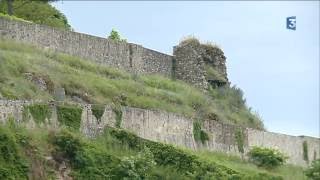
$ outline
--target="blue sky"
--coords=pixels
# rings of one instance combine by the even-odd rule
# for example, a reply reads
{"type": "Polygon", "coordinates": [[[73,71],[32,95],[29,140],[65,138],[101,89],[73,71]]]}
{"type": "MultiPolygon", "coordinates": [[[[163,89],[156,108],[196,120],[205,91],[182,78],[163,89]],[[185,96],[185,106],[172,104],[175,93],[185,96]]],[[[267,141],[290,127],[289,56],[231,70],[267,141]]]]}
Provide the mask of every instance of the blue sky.
{"type": "Polygon", "coordinates": [[[52,4],[66,15],[75,31],[103,37],[107,36],[114,27],[130,42],[137,43],[149,48],[170,54],[172,54],[172,47],[177,44],[182,37],[189,35],[193,35],[204,41],[211,41],[217,43],[224,51],[227,58],[227,68],[230,82],[244,90],[248,105],[262,116],[266,128],[270,131],[295,135],[306,135],[319,137],[319,5],[319,1],[299,2],[295,1],[291,2],[280,1],[258,2],[251,1],[239,2],[222,1],[218,2],[205,1],[201,2],[163,1],[121,1],[117,2],[97,1],[59,1],[52,4]],[[297,16],[297,31],[286,30],[286,20],[287,16],[297,16]]]}

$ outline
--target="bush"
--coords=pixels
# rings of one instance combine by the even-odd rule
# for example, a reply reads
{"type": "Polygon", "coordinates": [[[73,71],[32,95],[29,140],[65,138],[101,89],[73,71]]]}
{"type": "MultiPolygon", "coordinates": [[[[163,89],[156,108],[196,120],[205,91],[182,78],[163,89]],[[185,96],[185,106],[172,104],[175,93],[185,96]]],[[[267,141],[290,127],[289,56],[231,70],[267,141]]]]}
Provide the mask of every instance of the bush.
{"type": "Polygon", "coordinates": [[[265,148],[258,147],[254,147],[249,151],[248,155],[250,160],[251,161],[255,164],[260,167],[264,167],[269,169],[278,167],[279,166],[284,164],[287,158],[286,156],[279,151],[275,149],[265,148]]]}
{"type": "Polygon", "coordinates": [[[149,173],[149,172],[156,164],[153,155],[149,149],[145,147],[144,149],[135,156],[125,157],[122,159],[117,168],[115,168],[115,174],[117,178],[121,178],[126,179],[126,178],[131,179],[143,179],[147,177],[149,173]]]}
{"type": "Polygon", "coordinates": [[[126,42],[126,39],[124,39],[120,36],[119,32],[114,29],[112,29],[112,32],[111,30],[109,37],[108,35],[108,39],[110,39],[114,41],[121,42],[126,42]]]}
{"type": "Polygon", "coordinates": [[[305,175],[309,178],[313,180],[320,180],[320,159],[319,159],[312,161],[312,162],[311,166],[307,169],[305,171],[305,175]]]}
{"type": "Polygon", "coordinates": [[[104,111],[104,107],[105,106],[101,105],[94,104],[93,106],[92,104],[92,108],[91,111],[92,109],[92,114],[95,116],[98,121],[100,121],[102,116],[103,116],[104,111]]]}
{"type": "Polygon", "coordinates": [[[44,104],[34,104],[32,105],[24,106],[25,109],[23,110],[25,111],[29,110],[33,118],[37,124],[45,123],[46,117],[49,121],[52,111],[49,106],[50,105],[44,104]]]}
{"type": "Polygon", "coordinates": [[[28,167],[26,161],[22,158],[18,143],[14,133],[10,128],[6,127],[0,126],[0,179],[28,179],[28,167]]]}
{"type": "Polygon", "coordinates": [[[55,146],[54,156],[57,158],[67,159],[70,163],[73,170],[72,175],[74,179],[110,179],[111,174],[110,173],[113,168],[119,163],[119,159],[109,154],[100,147],[86,141],[81,138],[79,134],[70,131],[66,129],[52,135],[51,139],[51,143],[55,146]]]}
{"type": "Polygon", "coordinates": [[[80,107],[74,106],[67,106],[63,105],[65,106],[58,106],[57,109],[58,121],[62,124],[70,128],[75,130],[79,130],[80,127],[82,110],[80,107]]]}

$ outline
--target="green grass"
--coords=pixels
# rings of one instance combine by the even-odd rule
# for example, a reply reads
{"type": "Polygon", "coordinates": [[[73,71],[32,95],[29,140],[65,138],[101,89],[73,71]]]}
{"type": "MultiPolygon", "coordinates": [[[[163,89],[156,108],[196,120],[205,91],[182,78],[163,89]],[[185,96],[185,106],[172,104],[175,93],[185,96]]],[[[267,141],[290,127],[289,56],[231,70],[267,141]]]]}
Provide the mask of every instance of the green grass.
{"type": "Polygon", "coordinates": [[[116,69],[103,66],[75,57],[40,49],[32,46],[1,39],[0,44],[0,97],[8,99],[40,99],[46,101],[55,99],[51,91],[55,88],[64,88],[66,92],[66,101],[72,101],[72,97],[76,96],[89,103],[100,104],[107,104],[112,103],[147,109],[158,109],[183,115],[189,117],[199,119],[211,119],[215,117],[224,122],[236,124],[240,124],[247,127],[262,129],[263,125],[259,117],[249,111],[243,100],[242,94],[237,94],[237,90],[232,88],[218,89],[213,89],[205,93],[181,81],[173,80],[163,77],[154,75],[142,76],[135,76],[116,69]],[[46,92],[41,90],[32,82],[27,80],[24,73],[31,73],[36,77],[42,77],[50,86],[46,92]]]}
{"type": "Polygon", "coordinates": [[[246,174],[253,175],[259,173],[265,173],[277,176],[281,176],[286,180],[302,180],[307,179],[303,172],[304,169],[301,167],[290,165],[284,165],[279,167],[275,169],[268,169],[260,168],[253,164],[237,156],[229,155],[222,153],[219,152],[201,151],[194,152],[189,150],[185,150],[187,151],[198,156],[199,157],[203,160],[216,163],[246,174]]]}
{"type": "Polygon", "coordinates": [[[81,122],[82,108],[80,107],[68,105],[59,105],[57,108],[57,112],[58,120],[61,124],[75,130],[79,130],[81,122]]]}
{"type": "MultiPolygon", "coordinates": [[[[34,104],[32,105],[28,105],[24,107],[24,111],[28,111],[29,111],[37,124],[45,124],[46,122],[46,117],[49,120],[51,116],[51,112],[52,113],[50,108],[49,105],[45,104],[34,104]]],[[[23,112],[25,113],[27,112],[23,112]]]]}
{"type": "MultiPolygon", "coordinates": [[[[199,178],[224,179],[282,179],[295,180],[306,179],[301,168],[287,165],[271,170],[260,168],[246,161],[236,157],[214,152],[202,151],[196,152],[169,145],[142,139],[135,135],[123,130],[117,129],[106,129],[104,133],[94,139],[85,137],[78,132],[70,131],[66,129],[55,130],[35,128],[31,130],[26,129],[19,125],[12,123],[5,125],[0,125],[0,165],[0,177],[18,179],[26,179],[31,176],[43,179],[55,179],[54,171],[58,171],[57,164],[62,161],[68,161],[67,165],[71,170],[70,176],[80,179],[104,179],[109,176],[115,179],[120,179],[128,176],[127,172],[123,175],[124,171],[139,171],[139,165],[134,168],[124,166],[119,172],[119,165],[128,158],[134,160],[143,149],[148,148],[152,155],[152,160],[157,163],[142,175],[150,179],[195,179],[199,178]],[[46,157],[53,157],[53,162],[46,157]]],[[[131,162],[135,164],[139,162],[131,162]]]]}
{"type": "Polygon", "coordinates": [[[11,16],[6,14],[0,13],[0,18],[4,18],[9,20],[20,21],[31,23],[33,22],[29,21],[28,21],[24,19],[14,16],[11,16]]]}
{"type": "Polygon", "coordinates": [[[207,65],[205,65],[205,70],[207,74],[206,73],[206,78],[209,80],[217,80],[225,82],[227,82],[227,81],[223,75],[222,75],[216,70],[211,66],[207,65]]]}

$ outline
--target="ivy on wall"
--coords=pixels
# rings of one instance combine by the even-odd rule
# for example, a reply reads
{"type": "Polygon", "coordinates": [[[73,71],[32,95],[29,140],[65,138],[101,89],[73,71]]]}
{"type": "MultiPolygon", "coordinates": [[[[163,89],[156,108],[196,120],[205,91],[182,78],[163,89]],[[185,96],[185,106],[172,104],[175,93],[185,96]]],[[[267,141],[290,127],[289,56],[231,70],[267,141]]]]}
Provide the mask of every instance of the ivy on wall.
{"type": "Polygon", "coordinates": [[[82,108],[78,106],[64,105],[60,105],[58,106],[57,107],[57,112],[58,120],[61,124],[66,126],[70,128],[75,130],[79,130],[81,121],[82,108]]]}
{"type": "Polygon", "coordinates": [[[29,111],[34,120],[37,124],[45,123],[45,118],[50,119],[51,115],[52,115],[52,111],[48,104],[34,104],[30,105],[26,105],[24,106],[23,115],[23,119],[26,120],[27,120],[28,113],[29,111]]]}
{"type": "Polygon", "coordinates": [[[116,119],[115,117],[116,122],[115,123],[115,127],[119,128],[121,127],[122,119],[122,114],[123,114],[122,110],[121,105],[117,105],[119,106],[115,106],[114,105],[113,110],[116,115],[116,119]]]}
{"type": "Polygon", "coordinates": [[[199,141],[203,143],[203,144],[210,139],[209,138],[209,137],[207,133],[203,130],[202,129],[202,123],[198,120],[196,121],[194,121],[193,126],[193,131],[194,139],[199,142],[199,141]]]}
{"type": "Polygon", "coordinates": [[[92,110],[92,114],[95,116],[98,121],[101,121],[101,117],[103,116],[104,110],[104,106],[102,105],[92,105],[91,110],[92,110]]]}
{"type": "Polygon", "coordinates": [[[303,141],[303,145],[302,143],[303,147],[303,159],[308,162],[309,161],[308,152],[308,146],[307,141],[303,141]]]}
{"type": "Polygon", "coordinates": [[[235,139],[237,144],[238,150],[239,152],[243,154],[244,152],[244,133],[242,129],[241,128],[237,128],[235,132],[235,139]]]}

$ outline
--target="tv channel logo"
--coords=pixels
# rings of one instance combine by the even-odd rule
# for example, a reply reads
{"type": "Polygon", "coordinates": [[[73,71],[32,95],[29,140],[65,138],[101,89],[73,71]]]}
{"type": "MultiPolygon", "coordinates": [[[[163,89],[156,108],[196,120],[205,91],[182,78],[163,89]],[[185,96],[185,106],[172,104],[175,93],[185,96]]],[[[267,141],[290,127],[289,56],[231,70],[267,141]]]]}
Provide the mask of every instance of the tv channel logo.
{"type": "Polygon", "coordinates": [[[287,17],[286,26],[287,24],[287,29],[294,30],[296,30],[296,16],[290,16],[292,17],[287,17]]]}

